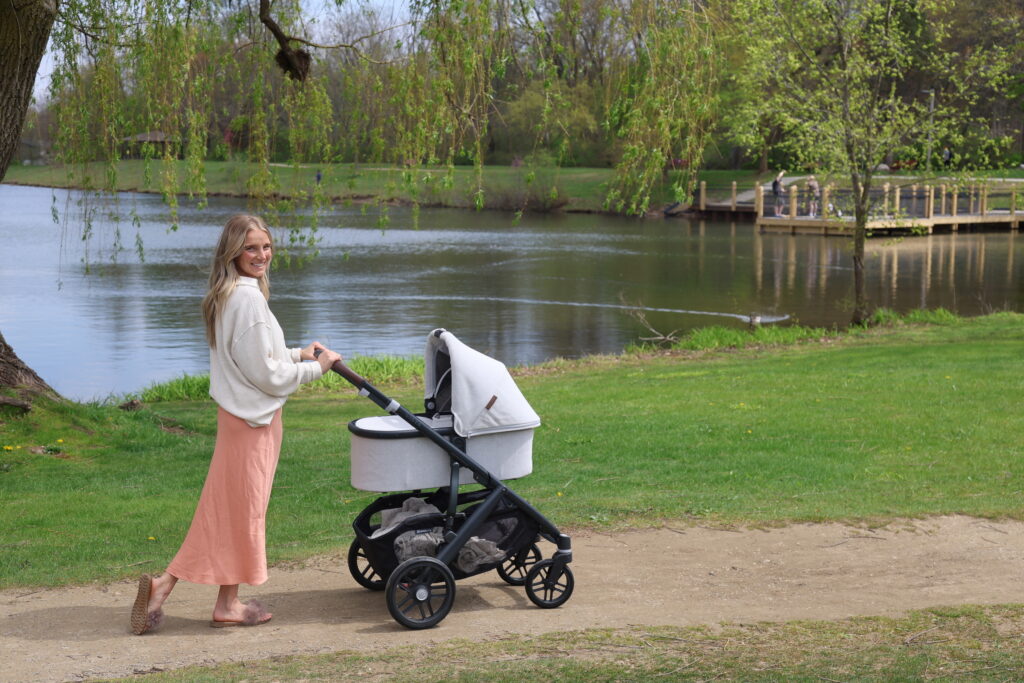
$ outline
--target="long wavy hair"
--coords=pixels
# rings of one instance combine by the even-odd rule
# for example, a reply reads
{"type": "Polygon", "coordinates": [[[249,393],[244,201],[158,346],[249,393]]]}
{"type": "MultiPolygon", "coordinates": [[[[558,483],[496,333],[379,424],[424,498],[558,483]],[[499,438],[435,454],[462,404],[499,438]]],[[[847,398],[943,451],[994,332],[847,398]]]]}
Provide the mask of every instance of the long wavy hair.
{"type": "MultiPolygon", "coordinates": [[[[245,214],[239,214],[229,218],[223,229],[216,247],[212,261],[207,292],[202,302],[202,309],[207,340],[211,348],[216,345],[216,324],[217,318],[227,299],[234,289],[240,274],[236,266],[236,259],[242,254],[248,232],[253,229],[262,230],[273,243],[272,234],[263,220],[257,216],[245,214]]],[[[269,299],[270,294],[269,279],[269,269],[265,269],[263,274],[258,280],[259,287],[265,298],[269,299]]]]}

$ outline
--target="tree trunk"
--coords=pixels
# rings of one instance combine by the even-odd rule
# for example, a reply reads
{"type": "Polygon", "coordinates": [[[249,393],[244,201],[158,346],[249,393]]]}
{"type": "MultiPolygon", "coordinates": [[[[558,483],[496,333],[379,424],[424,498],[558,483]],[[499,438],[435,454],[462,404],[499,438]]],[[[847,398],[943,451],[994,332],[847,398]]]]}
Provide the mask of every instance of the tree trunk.
{"type": "Polygon", "coordinates": [[[855,325],[860,325],[866,322],[868,318],[868,310],[864,264],[864,260],[866,236],[866,230],[862,224],[855,227],[853,253],[854,283],[854,304],[851,322],[855,325]]]}
{"type": "Polygon", "coordinates": [[[870,179],[863,181],[856,175],[853,180],[854,192],[853,190],[855,222],[853,241],[854,303],[851,323],[855,325],[864,324],[868,319],[868,309],[864,263],[870,195],[870,179]]]}
{"type": "Polygon", "coordinates": [[[0,332],[0,389],[7,388],[13,388],[25,390],[35,393],[44,393],[56,395],[55,391],[41,378],[18,358],[13,349],[6,341],[0,332]]]}
{"type": "MultiPolygon", "coordinates": [[[[2,180],[18,148],[26,114],[30,103],[37,73],[57,13],[57,0],[2,0],[0,4],[0,180],[2,180]]],[[[55,393],[39,376],[21,361],[0,332],[0,388],[22,388],[37,392],[55,393]]]]}
{"type": "Polygon", "coordinates": [[[37,72],[56,16],[57,0],[9,0],[0,3],[0,91],[0,179],[2,179],[19,146],[25,116],[31,100],[37,72]]]}

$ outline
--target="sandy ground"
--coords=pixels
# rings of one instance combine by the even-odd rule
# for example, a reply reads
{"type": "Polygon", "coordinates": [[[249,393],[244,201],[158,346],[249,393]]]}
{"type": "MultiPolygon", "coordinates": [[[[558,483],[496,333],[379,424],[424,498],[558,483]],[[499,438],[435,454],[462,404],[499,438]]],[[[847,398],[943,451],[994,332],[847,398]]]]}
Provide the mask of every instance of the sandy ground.
{"type": "Polygon", "coordinates": [[[136,582],[47,590],[0,591],[0,681],[66,681],[290,654],[386,648],[460,638],[494,638],[509,634],[644,624],[683,625],[840,618],[857,615],[894,615],[929,606],[1024,602],[1024,523],[945,517],[869,530],[840,525],[797,525],[779,529],[734,531],[687,527],[606,535],[588,531],[574,536],[575,593],[561,609],[543,610],[532,606],[522,589],[506,585],[493,572],[458,582],[453,611],[435,629],[408,631],[390,619],[383,594],[364,590],[349,575],[342,556],[317,558],[301,569],[272,569],[270,581],[257,588],[243,587],[243,599],[256,596],[274,612],[273,622],[257,628],[211,629],[207,624],[216,589],[181,582],[165,606],[167,617],[159,631],[139,637],[128,634],[128,617],[136,582]]]}

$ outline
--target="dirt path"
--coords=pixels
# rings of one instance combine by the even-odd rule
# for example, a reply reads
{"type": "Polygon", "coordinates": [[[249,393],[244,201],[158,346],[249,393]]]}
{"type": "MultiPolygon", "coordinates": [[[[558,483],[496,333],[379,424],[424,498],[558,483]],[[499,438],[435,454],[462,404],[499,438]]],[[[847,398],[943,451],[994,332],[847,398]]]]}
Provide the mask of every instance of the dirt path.
{"type": "Polygon", "coordinates": [[[44,591],[15,590],[0,593],[0,681],[62,681],[288,654],[383,648],[462,637],[480,639],[510,634],[643,624],[691,625],[767,620],[832,619],[858,615],[892,615],[927,606],[1024,602],[1024,523],[943,517],[871,531],[839,525],[800,525],[765,531],[728,531],[693,528],[630,532],[612,535],[589,532],[574,536],[576,591],[568,603],[558,610],[541,610],[530,604],[523,590],[506,585],[493,572],[459,582],[454,609],[436,629],[409,632],[390,619],[382,594],[360,589],[337,558],[319,558],[302,569],[273,569],[267,585],[243,590],[243,598],[257,596],[274,612],[274,621],[260,628],[212,630],[207,621],[215,593],[211,587],[181,583],[166,605],[167,618],[159,631],[139,638],[128,634],[127,616],[135,591],[135,582],[44,591]]]}

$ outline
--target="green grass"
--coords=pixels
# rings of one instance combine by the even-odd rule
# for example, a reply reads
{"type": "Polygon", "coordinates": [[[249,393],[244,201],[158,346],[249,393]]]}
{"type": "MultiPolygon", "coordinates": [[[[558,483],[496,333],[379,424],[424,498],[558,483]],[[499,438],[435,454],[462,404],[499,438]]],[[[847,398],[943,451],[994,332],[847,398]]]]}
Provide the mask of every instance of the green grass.
{"type": "Polygon", "coordinates": [[[717,680],[755,682],[804,681],[1016,681],[1024,667],[1024,605],[925,610],[897,618],[857,618],[826,622],[727,624],[720,627],[638,627],[590,630],[506,638],[498,640],[456,640],[369,653],[345,651],[323,655],[283,657],[267,660],[195,667],[140,677],[148,682],[327,680],[337,682],[384,680],[393,682],[440,681],[511,683],[545,680],[578,683],[630,681],[640,683],[717,680]]]}
{"type": "MultiPolygon", "coordinates": [[[[411,358],[383,355],[370,357],[364,356],[356,356],[344,360],[349,367],[375,385],[388,385],[400,382],[407,382],[422,376],[424,368],[423,358],[411,358]]],[[[209,374],[191,375],[184,374],[180,377],[169,381],[154,384],[145,388],[137,395],[131,395],[125,398],[140,400],[146,403],[155,403],[169,401],[206,400],[209,395],[209,374]]],[[[335,373],[330,373],[320,381],[299,387],[301,392],[316,392],[333,391],[351,387],[346,381],[335,373]]]]}
{"type": "MultiPolygon", "coordinates": [[[[654,351],[519,369],[518,383],[544,421],[534,437],[534,474],[513,483],[513,487],[560,526],[610,529],[703,520],[732,525],[765,525],[834,520],[880,523],[894,518],[954,514],[1023,519],[1024,419],[1014,398],[1024,394],[1024,316],[1004,313],[971,320],[932,315],[940,324],[895,324],[777,347],[756,346],[705,351],[654,351]]],[[[41,402],[27,417],[0,416],[0,586],[47,585],[117,579],[164,566],[179,545],[192,515],[213,446],[216,413],[210,400],[162,401],[132,414],[104,406],[41,402]]],[[[286,405],[284,445],[268,518],[268,555],[272,564],[345,548],[351,539],[350,521],[375,496],[349,487],[347,421],[380,411],[350,388],[300,392],[286,405]]],[[[386,391],[414,411],[423,404],[419,379],[391,384],[386,391]]]]}

